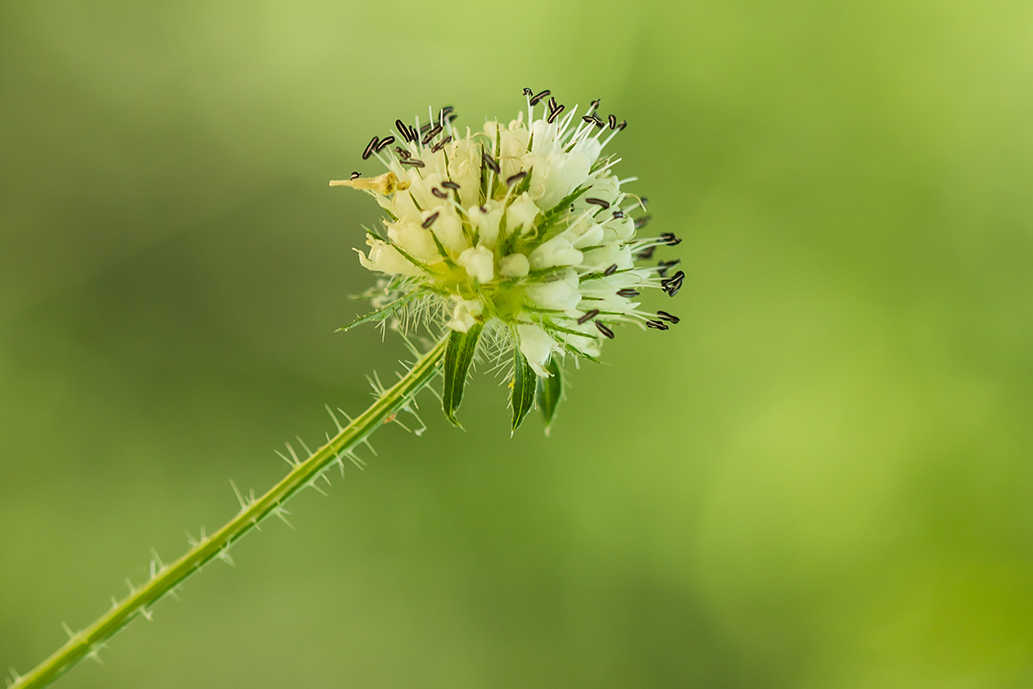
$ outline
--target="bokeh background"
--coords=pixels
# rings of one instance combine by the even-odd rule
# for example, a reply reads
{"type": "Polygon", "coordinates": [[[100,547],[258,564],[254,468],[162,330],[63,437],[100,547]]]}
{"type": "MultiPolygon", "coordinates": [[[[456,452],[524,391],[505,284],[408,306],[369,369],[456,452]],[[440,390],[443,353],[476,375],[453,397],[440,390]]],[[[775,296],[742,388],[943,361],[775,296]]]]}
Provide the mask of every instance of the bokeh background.
{"type": "Polygon", "coordinates": [[[185,551],[184,530],[213,529],[237,509],[228,480],[263,491],[285,471],[273,450],[297,434],[314,443],[330,425],[323,403],[358,410],[368,401],[367,373],[391,376],[404,347],[373,329],[333,333],[364,307],[348,298],[372,283],[351,252],[379,212],[363,195],[327,188],[327,181],[363,167],[361,149],[394,120],[452,103],[466,125],[516,113],[522,87],[549,88],[569,105],[597,98],[631,124],[616,146],[655,215],[650,230],[678,232],[688,279],[672,308],[684,321],[668,333],[620,331],[601,365],[575,371],[551,439],[535,417],[510,440],[505,389],[487,374],[475,378],[462,411],[466,432],[448,427],[427,397],[422,438],[392,427],[378,433],[369,468],[335,483],[328,500],[310,492],[291,504],[295,532],[276,521],[235,548],[236,569],[217,564],[111,643],[103,667],[86,662],[59,682],[62,687],[425,687],[990,688],[1033,687],[1033,4],[1015,1],[892,0],[472,2],[175,2],[6,0],[0,11],[0,666],[26,671],[64,641],[60,621],[82,628],[144,574],[152,546],[168,561],[185,551]]]}

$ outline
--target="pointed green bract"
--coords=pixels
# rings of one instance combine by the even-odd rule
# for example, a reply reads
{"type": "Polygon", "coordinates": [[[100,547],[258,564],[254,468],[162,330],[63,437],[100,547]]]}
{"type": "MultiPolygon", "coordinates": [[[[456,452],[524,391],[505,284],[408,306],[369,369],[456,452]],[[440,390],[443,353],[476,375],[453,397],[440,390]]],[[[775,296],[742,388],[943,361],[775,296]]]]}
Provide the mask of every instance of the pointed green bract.
{"type": "Polygon", "coordinates": [[[347,331],[356,326],[364,323],[376,320],[382,320],[388,317],[397,309],[413,299],[417,295],[410,292],[381,308],[360,316],[355,319],[346,325],[338,328],[336,332],[342,332],[347,331]]]}
{"type": "Polygon", "coordinates": [[[538,406],[542,413],[547,434],[555,417],[556,412],[562,396],[562,370],[556,356],[552,356],[546,366],[546,370],[552,375],[548,378],[538,378],[536,396],[538,406]]]}
{"type": "Polygon", "coordinates": [[[475,354],[478,341],[483,325],[474,325],[466,332],[452,331],[449,337],[444,359],[444,385],[442,399],[443,410],[447,418],[456,426],[460,426],[455,416],[461,402],[467,376],[475,354]]]}
{"type": "Polygon", "coordinates": [[[512,387],[512,397],[511,401],[513,414],[512,421],[512,430],[515,431],[521,424],[534,403],[535,387],[537,376],[521,351],[516,348],[514,358],[514,377],[512,387]]]}

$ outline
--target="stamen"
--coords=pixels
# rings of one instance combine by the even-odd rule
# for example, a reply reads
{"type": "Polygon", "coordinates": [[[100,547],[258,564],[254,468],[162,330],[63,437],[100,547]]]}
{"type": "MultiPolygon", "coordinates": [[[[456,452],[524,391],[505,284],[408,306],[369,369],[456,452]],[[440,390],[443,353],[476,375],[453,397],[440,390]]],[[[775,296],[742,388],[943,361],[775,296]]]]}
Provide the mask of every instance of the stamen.
{"type": "Polygon", "coordinates": [[[377,136],[374,136],[367,146],[365,150],[362,155],[362,160],[367,160],[373,153],[378,143],[379,139],[377,136]]]}
{"type": "Polygon", "coordinates": [[[627,124],[626,120],[622,120],[617,126],[616,131],[620,131],[626,128],[627,124]]]}
{"type": "Polygon", "coordinates": [[[617,264],[612,264],[604,271],[603,276],[611,276],[616,272],[618,268],[617,264]]]}
{"type": "Polygon", "coordinates": [[[353,180],[357,179],[361,177],[361,173],[358,171],[353,171],[350,176],[350,179],[353,180]]]}
{"type": "Polygon", "coordinates": [[[376,152],[380,152],[381,150],[389,145],[395,141],[395,137],[389,136],[382,140],[376,145],[375,150],[376,152]]]}
{"type": "Polygon", "coordinates": [[[610,129],[612,130],[616,129],[618,123],[615,115],[611,113],[608,117],[608,124],[610,129]]]}
{"type": "Polygon", "coordinates": [[[585,199],[586,203],[587,203],[599,206],[604,210],[609,208],[610,206],[609,202],[598,198],[590,197],[585,199]]]}
{"type": "Polygon", "coordinates": [[[576,320],[579,325],[582,325],[596,317],[599,313],[599,309],[593,309],[588,311],[576,320]]]}
{"type": "Polygon", "coordinates": [[[422,222],[421,226],[425,229],[429,228],[436,220],[439,216],[440,212],[435,212],[429,216],[422,222]]]}
{"type": "Polygon", "coordinates": [[[548,107],[550,111],[550,112],[555,110],[556,109],[558,105],[556,100],[555,97],[551,97],[549,101],[548,102],[548,107]]]}
{"type": "Polygon", "coordinates": [[[497,174],[500,172],[500,167],[493,157],[485,151],[482,154],[482,159],[484,163],[488,167],[497,174]]]}
{"type": "Polygon", "coordinates": [[[596,99],[591,101],[590,105],[589,114],[594,113],[598,108],[601,102],[601,99],[596,99]]]}
{"type": "Polygon", "coordinates": [[[613,218],[617,219],[621,219],[624,218],[624,214],[622,210],[619,209],[613,212],[613,218]]]}
{"type": "Polygon", "coordinates": [[[657,265],[657,274],[661,277],[666,277],[666,273],[669,268],[679,264],[681,259],[675,259],[668,261],[659,261],[657,265]]]}
{"type": "Polygon", "coordinates": [[[396,146],[395,150],[399,157],[399,158],[404,159],[409,158],[411,155],[409,151],[399,146],[396,146]]]}
{"type": "Polygon", "coordinates": [[[403,165],[408,165],[421,168],[425,167],[425,163],[418,159],[413,158],[409,158],[404,160],[398,161],[403,165]]]}
{"type": "MultiPolygon", "coordinates": [[[[670,246],[675,246],[681,243],[682,240],[672,233],[670,232],[665,232],[660,235],[660,239],[666,244],[670,246]]],[[[648,215],[643,217],[649,217],[648,215]]]]}
{"type": "Polygon", "coordinates": [[[396,129],[403,137],[408,142],[412,142],[411,134],[408,127],[398,118],[395,122],[396,129]]]}
{"type": "Polygon", "coordinates": [[[600,321],[596,320],[597,321],[593,321],[598,330],[605,336],[610,339],[614,339],[615,336],[613,331],[608,327],[600,321]]]}
{"type": "Polygon", "coordinates": [[[655,245],[644,248],[637,253],[636,256],[637,259],[646,260],[651,259],[655,251],[655,245]]]}
{"type": "Polygon", "coordinates": [[[685,273],[679,270],[673,277],[661,281],[661,287],[668,295],[672,297],[676,295],[682,286],[685,278],[685,273]]]}
{"type": "Polygon", "coordinates": [[[529,88],[525,87],[524,89],[523,87],[523,95],[525,96],[529,96],[533,95],[533,91],[529,88]]]}
{"type": "Polygon", "coordinates": [[[442,199],[448,199],[449,197],[448,192],[445,191],[436,187],[431,189],[431,193],[435,196],[442,199]]]}
{"type": "Polygon", "coordinates": [[[525,171],[521,171],[507,178],[506,181],[507,186],[511,186],[515,182],[527,176],[529,172],[525,171]]]}
{"type": "Polygon", "coordinates": [[[673,324],[676,324],[680,322],[680,318],[666,311],[658,310],[657,312],[657,316],[662,319],[668,321],[673,324]]]}
{"type": "Polygon", "coordinates": [[[550,90],[545,90],[533,96],[530,100],[530,105],[535,105],[539,102],[544,98],[550,95],[550,90]]]}
{"type": "Polygon", "coordinates": [[[565,105],[559,105],[557,109],[553,111],[548,115],[546,119],[549,124],[554,123],[560,114],[565,109],[565,105]]]}
{"type": "Polygon", "coordinates": [[[450,180],[441,183],[441,186],[447,188],[455,190],[460,190],[460,185],[450,180]]]}
{"type": "Polygon", "coordinates": [[[453,136],[449,135],[440,141],[431,148],[432,152],[439,152],[442,148],[453,140],[453,136]]]}
{"type": "Polygon", "coordinates": [[[436,125],[427,132],[423,139],[421,143],[425,146],[436,136],[442,132],[443,128],[441,125],[436,125]]]}
{"type": "Polygon", "coordinates": [[[649,223],[651,219],[651,215],[647,215],[649,214],[636,218],[634,221],[634,226],[636,230],[642,229],[649,223]]]}
{"type": "Polygon", "coordinates": [[[665,323],[661,321],[655,320],[648,320],[644,322],[647,327],[663,331],[669,330],[669,326],[665,323]]]}
{"type": "Polygon", "coordinates": [[[624,288],[617,291],[616,294],[621,297],[628,298],[639,296],[640,293],[636,290],[631,288],[624,288]]]}

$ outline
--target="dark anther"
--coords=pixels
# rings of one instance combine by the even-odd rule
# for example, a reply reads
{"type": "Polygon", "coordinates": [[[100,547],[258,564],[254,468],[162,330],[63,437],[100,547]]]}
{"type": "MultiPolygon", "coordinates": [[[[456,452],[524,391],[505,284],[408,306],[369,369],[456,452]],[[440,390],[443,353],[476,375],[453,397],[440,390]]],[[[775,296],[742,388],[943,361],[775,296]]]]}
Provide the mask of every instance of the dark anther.
{"type": "Polygon", "coordinates": [[[615,115],[611,113],[608,117],[608,125],[611,130],[616,128],[618,123],[615,115]]]}
{"type": "Polygon", "coordinates": [[[549,124],[554,123],[558,117],[566,107],[563,105],[559,105],[556,110],[553,111],[548,115],[546,119],[549,124]]]}
{"type": "Polygon", "coordinates": [[[408,140],[414,143],[419,140],[419,134],[415,126],[411,126],[408,128],[409,134],[408,140]]]}
{"type": "Polygon", "coordinates": [[[439,151],[453,139],[451,134],[440,141],[431,148],[432,152],[436,152],[439,151]]]}
{"type": "Polygon", "coordinates": [[[426,229],[430,227],[436,220],[439,216],[439,212],[434,212],[424,220],[421,226],[426,229]]]}
{"type": "Polygon", "coordinates": [[[613,218],[618,219],[620,219],[624,218],[624,214],[622,210],[618,209],[613,212],[613,218]]]}
{"type": "Polygon", "coordinates": [[[432,126],[435,126],[430,122],[428,122],[420,126],[419,132],[421,135],[426,133],[432,126]]]}
{"type": "Polygon", "coordinates": [[[358,179],[361,175],[361,173],[357,171],[353,171],[350,176],[350,179],[355,180],[353,179],[358,179]]]}
{"type": "Polygon", "coordinates": [[[544,98],[550,95],[550,90],[545,90],[533,96],[530,100],[530,105],[535,105],[539,102],[544,98]]]}
{"type": "Polygon", "coordinates": [[[593,121],[595,125],[599,128],[603,128],[606,126],[606,122],[601,119],[596,115],[593,115],[593,121]]]}
{"type": "Polygon", "coordinates": [[[669,321],[670,323],[675,324],[680,323],[680,318],[674,315],[662,310],[657,310],[657,316],[663,320],[669,321]]]}
{"type": "Polygon", "coordinates": [[[399,119],[395,121],[396,128],[401,135],[409,142],[413,141],[411,134],[408,127],[399,119]]]}
{"type": "Polygon", "coordinates": [[[644,228],[648,224],[651,219],[651,215],[644,215],[634,220],[634,226],[636,230],[644,228]]]}
{"type": "Polygon", "coordinates": [[[590,106],[589,113],[594,113],[598,108],[601,102],[601,99],[596,99],[590,102],[590,106]]]}
{"type": "Polygon", "coordinates": [[[675,275],[670,278],[665,279],[661,281],[661,287],[668,295],[672,297],[676,295],[682,286],[685,277],[685,273],[679,270],[675,275]]]}
{"type": "Polygon", "coordinates": [[[648,320],[644,323],[647,327],[663,331],[669,330],[669,326],[665,323],[661,321],[655,320],[648,320]]]}
{"type": "Polygon", "coordinates": [[[660,235],[660,239],[666,244],[670,246],[675,246],[681,243],[682,240],[672,233],[670,232],[665,232],[660,235]]]}
{"type": "Polygon", "coordinates": [[[529,96],[533,95],[533,91],[529,88],[525,87],[524,89],[523,87],[523,95],[528,96],[529,96]]]}
{"type": "Polygon", "coordinates": [[[407,158],[398,162],[403,165],[408,165],[416,167],[425,167],[424,162],[418,159],[412,158],[407,158]]]}
{"type": "Polygon", "coordinates": [[[617,131],[621,131],[627,127],[627,123],[626,120],[622,120],[617,126],[617,131]]]}
{"type": "Polygon", "coordinates": [[[590,124],[594,124],[595,120],[595,118],[591,115],[585,115],[581,117],[583,121],[590,124]]]}
{"type": "Polygon", "coordinates": [[[551,97],[548,102],[548,107],[550,111],[554,111],[558,106],[557,102],[555,98],[556,97],[551,97]]]}
{"type": "Polygon", "coordinates": [[[444,126],[448,116],[454,111],[454,106],[445,106],[439,113],[438,119],[439,125],[444,126]]]}
{"type": "Polygon", "coordinates": [[[599,206],[604,210],[609,208],[610,206],[609,202],[598,198],[590,197],[585,199],[585,202],[591,204],[599,206]]]}
{"type": "Polygon", "coordinates": [[[362,155],[362,160],[367,160],[373,153],[379,141],[378,137],[374,136],[367,146],[365,150],[362,155]]]}
{"type": "Polygon", "coordinates": [[[599,309],[592,309],[581,316],[577,320],[578,325],[582,325],[596,317],[599,313],[599,309]]]}
{"type": "Polygon", "coordinates": [[[644,248],[636,254],[636,259],[646,260],[651,259],[655,251],[655,246],[649,246],[644,248]]]}
{"type": "Polygon", "coordinates": [[[448,192],[445,191],[436,187],[431,189],[431,193],[435,196],[442,199],[446,199],[449,197],[448,192]]]}
{"type": "Polygon", "coordinates": [[[446,119],[449,124],[453,123],[459,117],[458,114],[453,112],[447,115],[446,119]]]}
{"type": "Polygon", "coordinates": [[[615,336],[613,331],[608,327],[600,321],[596,320],[594,323],[599,331],[605,336],[610,339],[613,339],[615,336]]]}
{"type": "Polygon", "coordinates": [[[659,261],[657,265],[657,272],[660,277],[666,277],[666,273],[668,269],[680,263],[680,259],[676,259],[668,261],[659,261]]]}
{"type": "Polygon", "coordinates": [[[511,185],[515,182],[527,176],[528,175],[527,171],[521,171],[507,178],[506,181],[507,186],[511,185]]]}
{"type": "Polygon", "coordinates": [[[405,159],[410,157],[411,153],[407,150],[399,146],[394,148],[400,159],[405,159]]]}
{"type": "Polygon", "coordinates": [[[422,141],[422,145],[426,145],[436,136],[441,133],[443,127],[440,125],[436,125],[427,131],[422,141]]]}
{"type": "Polygon", "coordinates": [[[616,292],[617,295],[625,298],[629,298],[639,296],[640,293],[636,290],[631,288],[624,288],[616,292]]]}
{"type": "Polygon", "coordinates": [[[497,174],[500,172],[500,166],[491,155],[486,152],[483,152],[482,157],[483,163],[490,169],[497,174]]]}
{"type": "Polygon", "coordinates": [[[647,206],[649,202],[649,198],[647,197],[640,197],[640,202],[643,208],[647,206]]]}
{"type": "Polygon", "coordinates": [[[617,264],[611,264],[603,273],[604,276],[609,276],[614,274],[618,269],[617,264]]]}
{"type": "Polygon", "coordinates": [[[447,188],[455,190],[460,190],[460,185],[454,182],[449,180],[450,181],[445,181],[441,183],[441,186],[447,188]]]}
{"type": "Polygon", "coordinates": [[[375,148],[375,151],[378,152],[389,145],[395,141],[395,137],[389,135],[388,137],[380,141],[375,148]]]}
{"type": "Polygon", "coordinates": [[[478,207],[481,213],[486,214],[490,211],[489,210],[486,206],[482,205],[478,207]]]}

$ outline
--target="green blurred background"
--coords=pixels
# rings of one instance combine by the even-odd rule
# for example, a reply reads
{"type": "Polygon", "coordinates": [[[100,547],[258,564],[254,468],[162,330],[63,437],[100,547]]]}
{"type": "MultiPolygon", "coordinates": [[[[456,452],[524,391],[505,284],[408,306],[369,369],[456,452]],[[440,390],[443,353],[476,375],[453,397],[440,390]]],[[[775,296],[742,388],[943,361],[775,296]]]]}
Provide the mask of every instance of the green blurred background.
{"type": "Polygon", "coordinates": [[[549,88],[569,105],[597,98],[631,124],[615,146],[655,214],[651,230],[678,232],[688,279],[672,308],[684,321],[669,333],[624,331],[606,348],[604,365],[575,371],[552,439],[535,418],[510,440],[505,392],[490,375],[476,377],[461,415],[468,431],[449,428],[426,398],[427,433],[417,439],[395,427],[380,431],[370,468],[335,483],[329,500],[309,492],[291,505],[296,532],[276,521],[235,548],[236,569],[217,564],[110,644],[104,667],[85,663],[59,682],[62,687],[411,687],[1004,688],[1033,686],[1033,5],[1027,2],[747,0],[472,3],[5,1],[0,11],[0,666],[26,671],[64,641],[60,621],[82,628],[144,574],[152,545],[168,561],[185,551],[184,530],[214,529],[237,509],[228,480],[263,491],[285,471],[273,450],[297,433],[314,444],[330,425],[323,403],[359,410],[368,400],[367,373],[391,377],[403,346],[371,329],[333,333],[364,307],[348,298],[372,283],[351,252],[379,211],[365,196],[327,188],[327,180],[369,167],[359,156],[369,137],[432,106],[456,105],[463,125],[516,113],[522,87],[549,88]]]}

